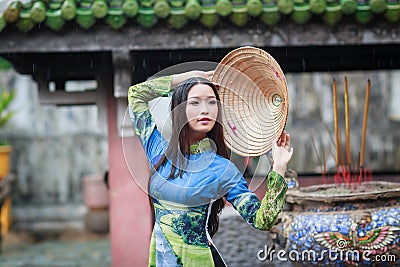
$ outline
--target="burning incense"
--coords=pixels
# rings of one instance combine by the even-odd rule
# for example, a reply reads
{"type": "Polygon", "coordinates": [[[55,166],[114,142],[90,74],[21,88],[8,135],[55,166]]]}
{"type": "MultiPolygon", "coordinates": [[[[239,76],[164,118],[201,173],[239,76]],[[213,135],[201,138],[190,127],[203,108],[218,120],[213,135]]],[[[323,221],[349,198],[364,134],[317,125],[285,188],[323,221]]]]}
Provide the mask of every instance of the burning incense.
{"type": "Polygon", "coordinates": [[[339,148],[339,144],[338,125],[338,115],[337,98],[337,94],[336,81],[334,78],[333,83],[333,98],[334,116],[334,128],[335,134],[336,158],[336,166],[338,167],[340,164],[340,158],[339,154],[340,154],[339,148]]]}
{"type": "Polygon", "coordinates": [[[348,88],[347,77],[345,77],[344,83],[344,93],[345,111],[345,117],[346,135],[346,149],[347,159],[347,163],[349,167],[351,166],[351,162],[350,145],[350,132],[349,113],[348,92],[348,88]]]}
{"type": "Polygon", "coordinates": [[[365,98],[364,113],[363,123],[362,138],[361,146],[360,159],[360,167],[362,168],[364,165],[364,152],[365,144],[366,132],[368,116],[369,103],[370,89],[370,80],[368,79],[367,85],[365,98]]]}

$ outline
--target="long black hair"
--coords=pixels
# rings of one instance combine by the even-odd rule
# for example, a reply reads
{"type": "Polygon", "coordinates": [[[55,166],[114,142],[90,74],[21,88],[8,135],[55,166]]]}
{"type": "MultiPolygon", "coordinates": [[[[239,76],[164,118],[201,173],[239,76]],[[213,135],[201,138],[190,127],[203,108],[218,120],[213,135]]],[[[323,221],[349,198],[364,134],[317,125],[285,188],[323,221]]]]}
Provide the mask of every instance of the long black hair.
{"type": "MultiPolygon", "coordinates": [[[[211,87],[217,99],[218,111],[216,122],[211,130],[205,135],[215,143],[216,149],[216,153],[222,157],[229,158],[227,147],[224,142],[223,129],[221,123],[221,106],[220,99],[217,88],[213,83],[206,79],[201,77],[194,77],[186,80],[181,83],[176,87],[172,96],[171,105],[172,132],[170,142],[166,151],[155,165],[153,171],[157,170],[169,159],[172,164],[172,168],[168,178],[173,179],[183,174],[185,167],[186,160],[190,155],[190,141],[189,136],[190,130],[186,113],[186,105],[189,91],[195,84],[205,84],[211,87]]],[[[219,214],[223,209],[225,202],[223,198],[221,197],[212,204],[210,216],[208,220],[208,233],[212,236],[217,232],[219,223],[219,214]]]]}

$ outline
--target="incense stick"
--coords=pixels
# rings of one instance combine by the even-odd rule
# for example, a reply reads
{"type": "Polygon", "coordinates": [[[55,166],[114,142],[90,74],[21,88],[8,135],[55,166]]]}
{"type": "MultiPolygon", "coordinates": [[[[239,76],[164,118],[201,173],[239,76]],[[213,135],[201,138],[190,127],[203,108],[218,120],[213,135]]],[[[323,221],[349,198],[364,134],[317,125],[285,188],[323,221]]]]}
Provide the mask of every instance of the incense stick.
{"type": "Polygon", "coordinates": [[[337,94],[336,81],[334,78],[333,83],[333,98],[334,116],[334,126],[336,146],[336,166],[338,167],[340,164],[340,158],[339,154],[340,152],[339,145],[338,126],[338,115],[337,98],[337,94]]]}
{"type": "Polygon", "coordinates": [[[366,134],[368,115],[369,104],[370,88],[370,80],[368,79],[367,85],[365,98],[364,113],[363,123],[362,138],[361,146],[360,159],[360,167],[362,168],[364,165],[364,154],[365,144],[366,134]]]}
{"type": "Polygon", "coordinates": [[[346,145],[347,163],[350,168],[351,162],[350,141],[350,131],[349,112],[349,107],[348,94],[348,90],[347,77],[345,77],[344,83],[345,81],[344,88],[344,93],[345,111],[345,115],[346,133],[346,145]]]}

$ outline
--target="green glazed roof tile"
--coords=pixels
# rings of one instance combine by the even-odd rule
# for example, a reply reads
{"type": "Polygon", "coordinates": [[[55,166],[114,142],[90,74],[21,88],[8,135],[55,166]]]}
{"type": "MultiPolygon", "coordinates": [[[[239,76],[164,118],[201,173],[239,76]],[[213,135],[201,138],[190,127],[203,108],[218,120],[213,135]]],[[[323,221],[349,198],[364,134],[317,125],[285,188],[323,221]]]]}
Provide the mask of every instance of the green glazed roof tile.
{"type": "Polygon", "coordinates": [[[272,4],[268,5],[264,5],[263,7],[263,11],[260,17],[260,20],[265,24],[269,26],[273,26],[277,24],[282,16],[277,6],[272,4]]]}
{"type": "Polygon", "coordinates": [[[148,28],[155,27],[165,22],[176,29],[184,28],[190,20],[198,21],[207,28],[214,28],[222,17],[230,18],[227,21],[239,27],[243,27],[251,20],[257,20],[269,26],[275,25],[284,17],[290,18],[293,23],[305,26],[311,18],[319,18],[329,26],[335,25],[344,17],[351,18],[355,23],[368,24],[376,18],[380,18],[392,23],[398,23],[400,19],[400,0],[33,0],[21,2],[17,0],[10,3],[6,9],[0,14],[0,32],[12,26],[25,33],[38,26],[42,22],[54,31],[58,31],[67,25],[64,21],[68,20],[82,28],[88,30],[99,20],[105,21],[112,28],[117,30],[123,27],[140,26],[148,28]],[[118,15],[113,11],[118,9],[118,15]]]}
{"type": "Polygon", "coordinates": [[[30,11],[31,18],[33,22],[38,23],[39,23],[43,22],[46,18],[46,7],[45,3],[41,2],[35,2],[31,8],[30,11]]]}
{"type": "Polygon", "coordinates": [[[294,10],[291,15],[291,19],[297,24],[302,25],[309,21],[311,19],[312,15],[311,11],[310,10],[310,5],[305,3],[301,4],[295,4],[294,6],[294,10]]]}
{"type": "Polygon", "coordinates": [[[62,14],[61,10],[55,9],[56,10],[50,9],[46,12],[46,19],[45,24],[50,28],[55,31],[57,31],[61,30],[65,23],[65,21],[63,17],[62,18],[62,14]]]}
{"type": "Polygon", "coordinates": [[[25,9],[20,12],[20,17],[18,21],[16,22],[16,26],[21,32],[25,33],[29,31],[34,27],[35,23],[32,21],[30,11],[29,9],[25,9]]]}
{"type": "Polygon", "coordinates": [[[217,12],[220,16],[225,17],[231,14],[232,10],[232,5],[231,1],[227,0],[217,0],[215,7],[217,12]]]}
{"type": "Polygon", "coordinates": [[[183,7],[184,5],[184,1],[180,0],[169,0],[169,5],[170,3],[171,7],[183,7]]]}
{"type": "Polygon", "coordinates": [[[96,20],[94,16],[93,15],[93,11],[91,10],[93,9],[80,7],[80,8],[77,9],[77,13],[75,19],[76,23],[84,29],[89,29],[94,24],[96,20]]]}
{"type": "Polygon", "coordinates": [[[127,20],[125,16],[124,15],[122,8],[111,8],[107,10],[107,12],[106,23],[112,27],[113,29],[117,30],[123,27],[127,20]]]}
{"type": "Polygon", "coordinates": [[[219,21],[219,17],[215,10],[214,14],[211,11],[213,10],[207,10],[208,13],[204,13],[202,10],[202,14],[200,18],[200,22],[206,27],[208,28],[212,28],[216,26],[217,25],[219,21]]]}
{"type": "Polygon", "coordinates": [[[185,13],[188,19],[192,20],[196,20],[201,14],[201,6],[198,0],[189,0],[186,2],[185,9],[185,13]]]}
{"type": "Polygon", "coordinates": [[[52,9],[60,9],[62,5],[62,3],[60,2],[56,2],[52,1],[51,3],[50,1],[49,7],[52,9]]]}
{"type": "Polygon", "coordinates": [[[249,15],[253,17],[257,17],[261,14],[262,10],[262,6],[263,6],[262,2],[259,0],[249,0],[246,5],[249,15]]]}
{"type": "Polygon", "coordinates": [[[330,26],[333,26],[337,24],[341,19],[343,15],[342,8],[340,4],[334,4],[330,3],[332,4],[328,4],[326,8],[326,12],[322,15],[324,22],[330,26]]]}
{"type": "Polygon", "coordinates": [[[174,7],[172,8],[171,9],[171,15],[168,19],[168,24],[172,26],[174,29],[178,29],[178,30],[184,27],[188,22],[188,18],[185,14],[185,8],[183,7],[174,7]]]}
{"type": "Polygon", "coordinates": [[[167,1],[165,0],[157,0],[154,5],[153,7],[155,15],[159,18],[163,19],[167,18],[170,12],[170,7],[167,1]]]}
{"type": "Polygon", "coordinates": [[[398,4],[389,4],[388,3],[387,10],[384,15],[387,20],[393,23],[395,23],[399,21],[400,17],[400,5],[398,4]]]}
{"type": "Polygon", "coordinates": [[[124,13],[128,18],[132,18],[136,16],[138,13],[139,9],[139,5],[137,1],[135,0],[127,0],[123,2],[122,9],[124,13]]]}
{"type": "Polygon", "coordinates": [[[353,0],[340,0],[340,3],[342,7],[342,10],[345,15],[349,15],[354,13],[355,12],[357,7],[357,3],[353,0]]]}
{"type": "Polygon", "coordinates": [[[71,20],[75,18],[77,9],[76,5],[74,0],[67,0],[65,1],[64,1],[61,7],[61,9],[62,17],[66,20],[71,20]]]}
{"type": "Polygon", "coordinates": [[[155,16],[154,9],[153,9],[150,7],[139,7],[139,10],[137,20],[138,23],[145,28],[150,28],[154,26],[157,22],[157,17],[155,16]]]}
{"type": "Polygon", "coordinates": [[[310,6],[310,10],[313,14],[318,15],[320,15],[325,12],[326,7],[327,3],[323,0],[310,0],[309,2],[310,6]]]}
{"type": "Polygon", "coordinates": [[[93,11],[93,15],[96,19],[100,19],[105,17],[107,15],[108,7],[107,2],[103,0],[97,0],[93,2],[91,7],[93,11]]]}
{"type": "Polygon", "coordinates": [[[387,9],[387,4],[385,0],[370,0],[369,3],[370,8],[371,6],[371,11],[374,13],[379,14],[383,12],[387,9]]]}
{"type": "Polygon", "coordinates": [[[277,1],[278,7],[281,13],[286,15],[291,13],[292,12],[294,7],[294,3],[293,0],[279,0],[277,1]]]}
{"type": "Polygon", "coordinates": [[[19,2],[12,2],[6,9],[2,15],[7,23],[11,23],[16,21],[19,19],[20,15],[21,7],[21,3],[19,2]]]}

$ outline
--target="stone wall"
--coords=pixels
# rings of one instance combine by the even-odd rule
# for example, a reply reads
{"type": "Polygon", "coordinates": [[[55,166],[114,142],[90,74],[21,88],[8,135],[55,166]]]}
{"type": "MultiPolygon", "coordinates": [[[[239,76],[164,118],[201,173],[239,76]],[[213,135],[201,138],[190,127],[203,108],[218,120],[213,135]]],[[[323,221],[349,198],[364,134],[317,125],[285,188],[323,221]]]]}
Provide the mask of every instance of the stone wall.
{"type": "Polygon", "coordinates": [[[36,83],[28,76],[20,75],[13,71],[2,71],[0,77],[0,87],[13,88],[17,94],[11,108],[16,111],[15,115],[7,128],[0,131],[0,137],[9,141],[13,147],[11,172],[17,177],[13,187],[12,197],[13,201],[13,229],[20,229],[42,234],[53,232],[59,232],[69,228],[74,229],[82,229],[86,208],[83,202],[83,176],[97,173],[104,173],[108,168],[108,151],[107,136],[105,130],[107,125],[100,125],[97,106],[46,106],[40,104],[36,83]]]}
{"type": "Polygon", "coordinates": [[[17,175],[16,191],[13,195],[16,202],[55,203],[65,203],[73,201],[78,202],[82,201],[82,176],[107,171],[108,151],[105,128],[99,125],[96,106],[69,106],[61,107],[40,105],[38,95],[36,83],[27,76],[19,75],[12,71],[1,74],[3,82],[16,91],[16,97],[11,108],[16,112],[8,128],[0,133],[13,145],[12,160],[12,172],[17,175]]]}
{"type": "Polygon", "coordinates": [[[365,96],[367,80],[371,80],[371,86],[367,130],[365,146],[365,167],[369,168],[376,172],[398,172],[400,168],[399,164],[400,160],[400,110],[398,104],[400,100],[400,71],[363,71],[353,72],[288,74],[287,79],[289,90],[289,115],[286,130],[291,133],[295,153],[289,167],[301,173],[310,173],[320,170],[318,166],[323,165],[323,159],[325,154],[327,169],[333,171],[336,167],[335,156],[333,103],[332,89],[333,79],[337,80],[337,91],[340,140],[342,144],[342,152],[345,153],[345,128],[344,87],[344,76],[348,77],[348,85],[350,137],[352,163],[358,166],[363,123],[365,96]],[[320,164],[317,154],[322,159],[320,164]],[[314,149],[313,138],[316,149],[314,149]]]}

